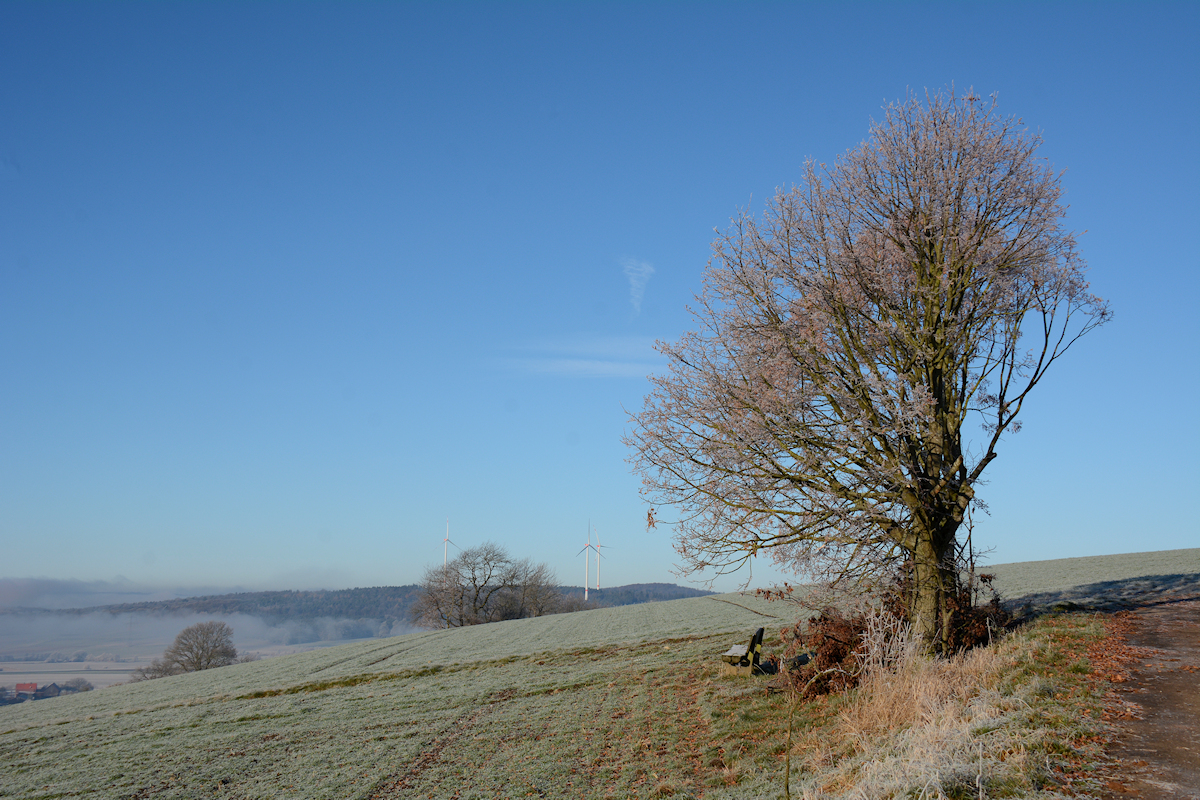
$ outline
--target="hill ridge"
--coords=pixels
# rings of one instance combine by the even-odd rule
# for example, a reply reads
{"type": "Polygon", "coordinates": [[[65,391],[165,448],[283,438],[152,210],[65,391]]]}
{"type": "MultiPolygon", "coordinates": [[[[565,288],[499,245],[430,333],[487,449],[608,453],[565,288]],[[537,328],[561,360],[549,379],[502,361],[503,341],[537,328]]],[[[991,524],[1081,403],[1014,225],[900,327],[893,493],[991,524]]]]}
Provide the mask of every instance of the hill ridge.
{"type": "MultiPolygon", "coordinates": [[[[331,618],[407,620],[409,610],[418,598],[421,588],[418,583],[393,586],[361,587],[347,589],[279,590],[228,593],[63,609],[23,607],[0,609],[1,614],[50,614],[64,616],[101,613],[116,614],[136,613],[166,616],[191,613],[242,614],[257,616],[267,620],[331,618]]],[[[665,583],[638,583],[589,591],[589,598],[600,605],[617,606],[705,596],[715,592],[665,583]]],[[[584,587],[560,586],[560,591],[570,595],[583,595],[584,587]]]]}

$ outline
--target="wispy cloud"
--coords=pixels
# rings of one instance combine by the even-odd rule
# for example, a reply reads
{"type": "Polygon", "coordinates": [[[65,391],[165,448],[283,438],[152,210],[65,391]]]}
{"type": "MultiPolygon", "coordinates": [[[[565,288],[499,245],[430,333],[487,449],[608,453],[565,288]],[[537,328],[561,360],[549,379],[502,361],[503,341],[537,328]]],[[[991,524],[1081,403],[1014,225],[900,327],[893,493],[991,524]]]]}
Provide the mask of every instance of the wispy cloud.
{"type": "Polygon", "coordinates": [[[656,270],[649,262],[640,261],[630,257],[623,257],[621,263],[624,273],[629,282],[630,290],[630,301],[635,314],[639,314],[647,283],[656,270]]]}
{"type": "Polygon", "coordinates": [[[501,366],[529,373],[594,378],[643,378],[652,373],[663,371],[664,363],[653,347],[654,340],[648,337],[628,337],[597,336],[593,337],[574,337],[551,341],[534,342],[521,346],[522,355],[500,359],[501,366]]]}

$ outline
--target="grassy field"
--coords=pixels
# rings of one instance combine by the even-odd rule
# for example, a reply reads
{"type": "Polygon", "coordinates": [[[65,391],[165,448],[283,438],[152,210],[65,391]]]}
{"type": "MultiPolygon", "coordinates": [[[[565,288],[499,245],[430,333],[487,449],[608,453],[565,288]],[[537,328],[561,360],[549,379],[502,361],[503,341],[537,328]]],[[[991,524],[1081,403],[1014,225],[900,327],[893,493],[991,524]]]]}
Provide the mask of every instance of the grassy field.
{"type": "Polygon", "coordinates": [[[1200,548],[1005,564],[983,567],[982,571],[996,573],[996,586],[1005,598],[1019,598],[1036,606],[1046,606],[1056,603],[1072,603],[1084,607],[1106,607],[1145,601],[1147,595],[1168,596],[1192,591],[1200,566],[1200,548]]]}
{"type": "MultiPolygon", "coordinates": [[[[768,630],[768,647],[795,611],[738,595],[719,595],[382,639],[0,709],[0,797],[187,798],[555,797],[568,798],[640,797],[773,798],[781,795],[788,706],[779,695],[767,695],[762,680],[720,677],[715,655],[762,624],[768,630]]],[[[949,686],[920,716],[872,731],[852,721],[867,695],[816,702],[798,710],[793,796],[852,796],[856,785],[933,787],[912,796],[957,796],[948,787],[986,788],[985,796],[1054,796],[1074,757],[1099,731],[1079,710],[1097,702],[1084,688],[1086,645],[1103,633],[1085,613],[1035,627],[1010,640],[993,664],[920,679],[921,686],[949,686]],[[962,764],[975,764],[1000,778],[984,787],[962,764]],[[950,752],[932,746],[938,735],[953,737],[950,752]]],[[[1175,552],[1168,573],[1149,572],[1153,554],[1083,562],[1072,585],[1069,564],[1059,563],[1041,585],[1011,564],[998,570],[1007,595],[1062,592],[1083,584],[1142,580],[1161,585],[1148,575],[1200,573],[1200,550],[1175,552]]]]}

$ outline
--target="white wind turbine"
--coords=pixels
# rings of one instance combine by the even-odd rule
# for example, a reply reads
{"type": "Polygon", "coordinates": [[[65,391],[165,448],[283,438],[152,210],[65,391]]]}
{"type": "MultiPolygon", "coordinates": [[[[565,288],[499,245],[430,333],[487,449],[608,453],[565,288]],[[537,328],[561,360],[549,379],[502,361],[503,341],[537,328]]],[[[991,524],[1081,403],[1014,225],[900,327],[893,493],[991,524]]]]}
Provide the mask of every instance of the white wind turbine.
{"type": "Polygon", "coordinates": [[[446,567],[448,563],[448,545],[454,545],[458,549],[462,550],[457,544],[452,542],[449,538],[449,522],[447,517],[446,524],[446,532],[444,540],[444,561],[443,566],[446,567]]]}
{"type": "MultiPolygon", "coordinates": [[[[585,568],[584,599],[586,603],[588,599],[588,583],[590,576],[589,562],[590,558],[589,550],[595,550],[597,554],[597,581],[599,581],[599,551],[596,546],[591,543],[591,526],[589,519],[588,528],[588,535],[587,544],[576,554],[585,553],[585,568]]],[[[597,589],[599,587],[597,582],[597,589]]]]}
{"type": "Polygon", "coordinates": [[[602,547],[597,529],[596,532],[596,544],[594,548],[597,555],[596,582],[596,590],[600,591],[600,558],[604,557],[601,551],[602,547]]]}

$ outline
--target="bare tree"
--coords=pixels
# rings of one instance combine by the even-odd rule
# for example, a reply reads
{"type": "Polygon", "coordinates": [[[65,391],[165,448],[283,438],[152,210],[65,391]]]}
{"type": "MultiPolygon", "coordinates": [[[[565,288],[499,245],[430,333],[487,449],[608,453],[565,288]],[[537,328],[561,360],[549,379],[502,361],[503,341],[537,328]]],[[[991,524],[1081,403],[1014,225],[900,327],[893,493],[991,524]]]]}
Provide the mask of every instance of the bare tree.
{"type": "Polygon", "coordinates": [[[458,579],[458,573],[447,564],[427,567],[419,583],[421,592],[410,610],[410,619],[418,626],[428,628],[442,628],[459,627],[456,623],[461,619],[462,595],[462,586],[458,579]]]}
{"type": "MultiPolygon", "coordinates": [[[[232,630],[228,624],[218,621],[209,621],[191,625],[182,630],[171,645],[165,650],[162,659],[154,659],[151,664],[134,671],[133,681],[157,678],[229,665],[239,660],[237,652],[232,641],[232,630]]],[[[255,660],[255,655],[240,660],[255,660]]]]}
{"type": "Polygon", "coordinates": [[[499,610],[502,619],[514,619],[540,616],[559,612],[563,605],[563,596],[558,587],[557,577],[546,563],[535,563],[528,558],[513,563],[508,576],[508,588],[501,597],[499,610]]]}
{"type": "Polygon", "coordinates": [[[430,628],[444,628],[465,626],[501,620],[537,616],[558,611],[562,598],[553,572],[546,564],[535,564],[529,559],[514,561],[503,547],[492,543],[486,543],[463,551],[447,564],[427,568],[421,581],[422,592],[413,608],[412,617],[416,624],[430,628]]]}
{"type": "Polygon", "coordinates": [[[910,583],[909,615],[922,639],[937,648],[946,632],[951,598],[958,587],[959,528],[1003,434],[1019,430],[1019,414],[1031,390],[1076,340],[1109,318],[1108,305],[1090,293],[1074,237],[1065,228],[1060,175],[1034,155],[1041,138],[979,99],[950,91],[890,105],[866,141],[828,167],[808,162],[802,184],[773,196],[761,220],[743,211],[717,239],[694,314],[698,329],[658,348],[669,360],[669,374],[652,378],[653,388],[626,439],[649,499],[677,507],[676,544],[687,570],[730,571],[767,548],[777,562],[839,586],[863,586],[904,568],[910,583]]]}

